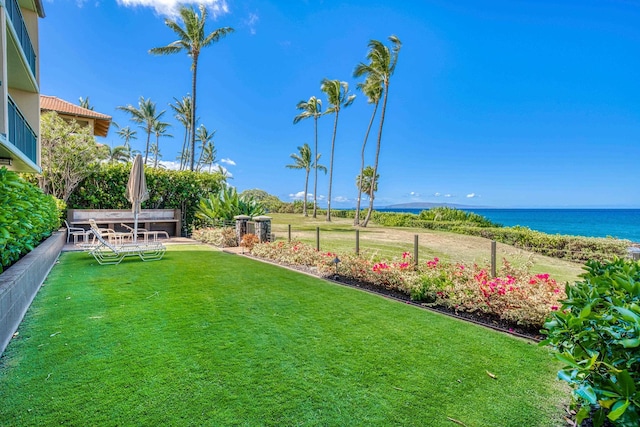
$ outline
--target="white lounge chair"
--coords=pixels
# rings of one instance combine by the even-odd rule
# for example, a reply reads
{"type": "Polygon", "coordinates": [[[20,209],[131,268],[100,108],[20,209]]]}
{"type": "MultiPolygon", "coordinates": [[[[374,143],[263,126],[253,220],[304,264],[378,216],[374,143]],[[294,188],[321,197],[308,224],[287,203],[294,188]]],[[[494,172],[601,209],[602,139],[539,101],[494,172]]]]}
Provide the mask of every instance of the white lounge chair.
{"type": "MultiPolygon", "coordinates": [[[[158,241],[159,234],[168,239],[170,238],[167,232],[162,230],[158,230],[150,231],[144,228],[138,228],[137,233],[138,237],[141,235],[146,243],[149,239],[149,237],[152,237],[154,242],[158,241]]],[[[133,235],[135,229],[121,222],[121,226],[125,228],[133,235]]]]}
{"type": "Polygon", "coordinates": [[[65,219],[64,223],[67,229],[67,243],[69,243],[72,236],[74,240],[74,244],[78,244],[78,237],[82,237],[83,244],[87,242],[89,234],[88,231],[81,227],[74,227],[69,224],[65,219]]]}
{"type": "Polygon", "coordinates": [[[106,236],[111,243],[120,244],[127,240],[132,240],[133,234],[129,232],[116,232],[115,230],[108,228],[100,228],[94,219],[89,219],[89,223],[92,230],[94,230],[94,234],[99,233],[102,237],[106,236]]]}
{"type": "Polygon", "coordinates": [[[144,261],[160,260],[166,251],[166,247],[162,243],[156,242],[117,243],[113,244],[103,237],[99,229],[92,228],[90,232],[95,236],[97,244],[90,248],[89,252],[96,260],[100,265],[111,264],[119,264],[126,256],[137,256],[144,261]]]}

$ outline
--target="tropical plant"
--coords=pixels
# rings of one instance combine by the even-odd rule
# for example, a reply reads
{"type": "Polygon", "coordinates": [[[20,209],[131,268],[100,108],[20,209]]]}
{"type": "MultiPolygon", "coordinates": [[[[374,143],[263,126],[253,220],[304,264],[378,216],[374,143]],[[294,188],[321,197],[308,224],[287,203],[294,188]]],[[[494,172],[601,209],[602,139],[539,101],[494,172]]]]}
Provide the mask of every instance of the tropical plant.
{"type": "MultiPolygon", "coordinates": [[[[297,104],[296,108],[302,112],[294,117],[293,123],[296,124],[302,120],[310,118],[314,118],[314,125],[315,145],[314,150],[317,158],[318,148],[318,133],[317,129],[318,125],[317,122],[322,113],[322,102],[314,96],[311,96],[308,101],[301,101],[297,104]]],[[[314,166],[314,181],[313,204],[313,218],[316,218],[317,214],[317,176],[318,168],[314,166]]]]}
{"type": "MultiPolygon", "coordinates": [[[[191,130],[195,129],[197,76],[198,61],[201,49],[209,46],[234,31],[232,27],[222,27],[206,35],[205,30],[205,24],[207,16],[207,9],[202,3],[199,7],[200,14],[199,15],[193,7],[185,6],[181,6],[179,10],[179,14],[184,25],[184,29],[176,21],[169,19],[165,19],[165,24],[176,33],[179,39],[166,46],[149,49],[151,54],[164,55],[174,54],[185,51],[192,61],[192,99],[191,130]]],[[[190,155],[190,170],[193,171],[195,164],[195,133],[191,132],[190,155]]]]}
{"type": "Polygon", "coordinates": [[[147,133],[147,137],[145,149],[144,163],[146,166],[148,158],[150,145],[150,139],[154,128],[154,124],[162,117],[165,112],[164,110],[158,113],[156,110],[156,104],[150,99],[146,99],[141,96],[138,103],[138,109],[130,104],[126,106],[118,106],[117,109],[129,113],[132,121],[140,125],[140,126],[147,133]]]}
{"type": "Polygon", "coordinates": [[[588,261],[582,281],[565,287],[567,296],[559,310],[554,311],[544,327],[548,338],[540,345],[550,345],[556,352],[555,357],[564,364],[557,377],[573,386],[573,397],[579,408],[576,418],[578,426],[585,419],[591,417],[594,426],[601,426],[607,418],[617,426],[632,427],[640,424],[640,263],[621,259],[608,262],[588,261]]]}
{"type": "Polygon", "coordinates": [[[94,107],[90,105],[89,101],[89,97],[84,98],[80,97],[79,100],[79,106],[86,109],[90,110],[94,110],[94,107]]]}
{"type": "Polygon", "coordinates": [[[54,112],[42,113],[40,126],[41,132],[40,136],[41,142],[41,165],[42,171],[38,178],[39,185],[42,190],[66,202],[78,183],[99,167],[99,162],[107,156],[104,146],[97,145],[89,127],[81,127],[76,121],[66,122],[54,112]]]}
{"type": "Polygon", "coordinates": [[[202,170],[203,166],[209,165],[209,172],[211,172],[212,165],[215,163],[217,154],[213,140],[216,130],[209,132],[204,125],[200,125],[196,132],[196,139],[201,145],[201,150],[197,166],[198,171],[202,170]]]}
{"type": "Polygon", "coordinates": [[[127,127],[121,128],[117,131],[118,136],[124,140],[124,147],[125,147],[130,150],[131,147],[130,142],[133,139],[137,139],[136,135],[138,131],[132,130],[129,126],[125,126],[127,127]]]}
{"type": "Polygon", "coordinates": [[[213,223],[218,220],[231,220],[238,215],[247,215],[252,217],[265,214],[265,209],[259,202],[249,197],[243,197],[238,194],[236,189],[232,187],[228,187],[216,194],[212,194],[208,197],[205,197],[200,200],[196,213],[196,217],[204,221],[209,221],[213,223]]]}
{"type": "Polygon", "coordinates": [[[192,122],[192,102],[191,97],[188,95],[179,100],[174,96],[175,104],[170,104],[170,106],[174,112],[174,117],[185,127],[185,131],[182,149],[179,156],[180,162],[180,170],[184,169],[190,157],[188,145],[190,138],[192,122]]]}
{"type": "MultiPolygon", "coordinates": [[[[382,87],[375,77],[372,75],[367,77],[364,83],[358,83],[357,88],[363,92],[367,98],[369,104],[373,104],[374,107],[364,138],[361,151],[361,164],[359,176],[362,176],[365,168],[365,151],[370,131],[374,121],[377,112],[380,99],[382,92],[382,87]]],[[[356,206],[354,222],[356,226],[360,224],[360,210],[362,194],[363,191],[358,184],[358,195],[356,201],[356,206]]]]}
{"type": "Polygon", "coordinates": [[[123,145],[112,147],[105,145],[107,153],[107,162],[128,162],[131,158],[131,151],[127,146],[123,145]]]}
{"type": "MultiPolygon", "coordinates": [[[[383,127],[384,123],[387,104],[390,79],[394,72],[397,64],[398,56],[401,46],[401,42],[396,36],[392,35],[388,39],[393,45],[391,49],[379,41],[375,40],[370,40],[369,45],[370,50],[367,55],[368,64],[360,63],[354,71],[354,77],[360,77],[366,75],[368,80],[373,84],[380,84],[383,93],[383,97],[374,164],[374,176],[377,176],[383,127]]],[[[373,203],[374,197],[370,192],[368,212],[361,226],[366,227],[370,219],[373,208],[373,203]]]]}
{"type": "Polygon", "coordinates": [[[173,138],[171,134],[166,133],[167,129],[171,126],[169,123],[158,120],[153,123],[153,131],[155,135],[156,139],[154,150],[153,152],[154,156],[154,168],[158,168],[158,162],[160,150],[159,145],[159,140],[161,136],[173,138]]]}
{"type": "Polygon", "coordinates": [[[305,175],[304,194],[303,203],[303,215],[308,217],[307,208],[308,186],[308,179],[311,168],[318,169],[326,173],[328,169],[324,166],[318,164],[321,156],[319,153],[316,153],[316,161],[312,163],[312,156],[311,149],[307,143],[298,147],[299,154],[294,153],[289,156],[294,160],[294,163],[286,165],[287,168],[294,169],[305,169],[305,175]]]}
{"type": "MultiPolygon", "coordinates": [[[[379,175],[376,175],[375,180],[373,177],[373,169],[371,166],[367,166],[362,172],[362,174],[356,177],[356,186],[360,194],[364,193],[368,195],[375,193],[377,190],[379,175]],[[374,185],[373,192],[371,186],[374,185]]],[[[358,210],[356,210],[356,215],[358,215],[358,210]]]]}
{"type": "Polygon", "coordinates": [[[328,101],[331,106],[326,110],[324,114],[335,114],[331,148],[329,171],[329,184],[327,202],[328,203],[326,220],[331,222],[331,207],[332,183],[334,160],[334,154],[335,144],[339,114],[340,110],[351,105],[355,99],[356,95],[350,94],[347,82],[336,80],[331,80],[324,78],[321,85],[321,90],[327,95],[328,101]]]}

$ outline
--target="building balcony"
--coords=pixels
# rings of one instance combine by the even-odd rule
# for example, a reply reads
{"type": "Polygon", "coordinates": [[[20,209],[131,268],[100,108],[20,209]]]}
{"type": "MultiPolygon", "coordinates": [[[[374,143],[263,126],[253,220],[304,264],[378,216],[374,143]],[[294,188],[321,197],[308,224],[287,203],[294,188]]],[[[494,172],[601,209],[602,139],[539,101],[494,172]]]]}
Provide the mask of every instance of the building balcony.
{"type": "Polygon", "coordinates": [[[7,14],[11,21],[19,43],[28,65],[33,75],[36,76],[36,54],[29,34],[19,5],[17,0],[6,0],[5,3],[7,14]]]}
{"type": "Polygon", "coordinates": [[[17,106],[9,96],[8,101],[8,131],[7,140],[21,152],[31,161],[35,164],[37,164],[38,147],[36,134],[29,125],[17,106]]]}

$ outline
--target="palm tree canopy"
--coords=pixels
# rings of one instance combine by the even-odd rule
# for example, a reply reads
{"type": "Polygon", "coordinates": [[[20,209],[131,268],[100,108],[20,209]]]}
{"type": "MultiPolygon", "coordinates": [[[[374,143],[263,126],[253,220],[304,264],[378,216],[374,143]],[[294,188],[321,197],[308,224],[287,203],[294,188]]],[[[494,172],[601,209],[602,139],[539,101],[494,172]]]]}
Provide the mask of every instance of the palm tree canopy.
{"type": "Polygon", "coordinates": [[[356,95],[349,93],[349,87],[347,82],[336,80],[330,80],[326,78],[322,80],[321,89],[327,95],[328,101],[331,105],[325,112],[324,114],[331,114],[337,112],[339,112],[342,107],[348,107],[354,102],[356,95]]]}
{"type": "Polygon", "coordinates": [[[207,16],[207,9],[202,3],[199,7],[200,15],[193,7],[182,6],[179,11],[181,19],[184,24],[184,28],[180,26],[177,22],[166,18],[165,23],[178,37],[178,39],[166,46],[149,49],[150,54],[165,55],[174,54],[185,50],[192,59],[192,69],[194,68],[202,48],[209,46],[228,34],[235,30],[230,27],[222,27],[205,36],[205,24],[207,16]]]}
{"type": "Polygon", "coordinates": [[[296,124],[302,120],[310,118],[317,118],[321,116],[322,112],[322,101],[314,96],[311,96],[308,101],[300,101],[296,106],[297,110],[301,110],[301,113],[294,117],[293,123],[296,124]]]}
{"type": "Polygon", "coordinates": [[[118,110],[124,111],[130,114],[132,120],[136,123],[143,125],[142,127],[148,131],[150,131],[153,127],[154,122],[159,120],[165,112],[165,110],[158,113],[156,111],[156,105],[150,98],[146,99],[141,96],[138,103],[139,107],[137,108],[131,105],[117,107],[118,110]]]}
{"type": "Polygon", "coordinates": [[[390,49],[379,40],[371,40],[368,45],[370,49],[366,57],[370,61],[369,64],[359,63],[354,70],[354,77],[359,77],[366,74],[379,80],[382,85],[387,85],[390,77],[394,72],[398,60],[398,56],[402,43],[394,34],[388,38],[394,46],[390,49]]]}

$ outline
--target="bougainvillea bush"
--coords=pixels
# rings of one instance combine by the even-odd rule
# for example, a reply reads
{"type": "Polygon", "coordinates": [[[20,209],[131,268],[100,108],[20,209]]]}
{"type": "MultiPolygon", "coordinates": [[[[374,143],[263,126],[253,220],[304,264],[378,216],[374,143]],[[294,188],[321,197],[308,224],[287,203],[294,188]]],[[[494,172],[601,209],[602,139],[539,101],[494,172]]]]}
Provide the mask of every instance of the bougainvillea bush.
{"type": "Polygon", "coordinates": [[[395,260],[383,260],[373,255],[339,254],[317,251],[312,247],[303,243],[278,241],[255,245],[252,255],[288,265],[314,267],[321,276],[336,276],[341,280],[358,282],[389,291],[399,292],[416,301],[453,310],[457,312],[477,313],[492,316],[508,322],[526,327],[537,328],[542,326],[546,317],[560,306],[559,301],[567,296],[561,286],[547,274],[533,274],[529,272],[530,264],[525,262],[519,268],[504,260],[496,277],[490,277],[488,266],[468,265],[443,261],[436,258],[415,264],[411,253],[404,253],[395,260]],[[336,266],[336,256],[340,261],[336,266]]]}

